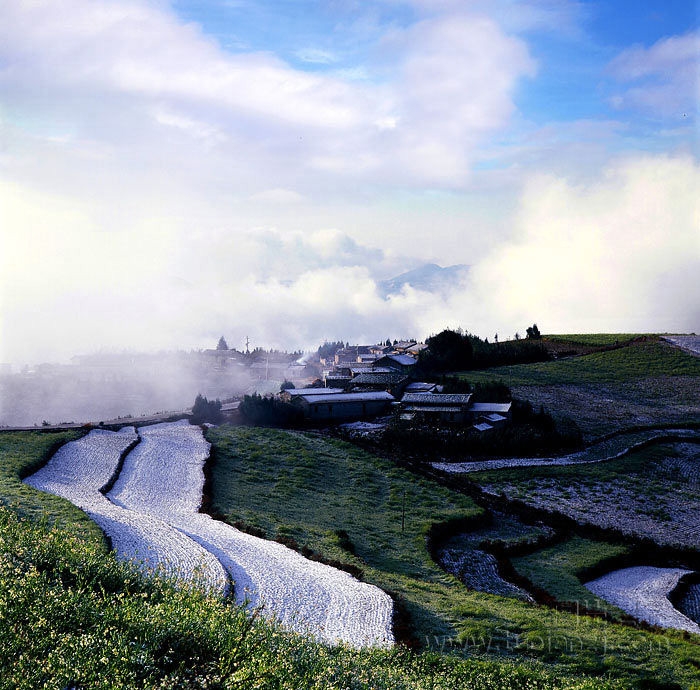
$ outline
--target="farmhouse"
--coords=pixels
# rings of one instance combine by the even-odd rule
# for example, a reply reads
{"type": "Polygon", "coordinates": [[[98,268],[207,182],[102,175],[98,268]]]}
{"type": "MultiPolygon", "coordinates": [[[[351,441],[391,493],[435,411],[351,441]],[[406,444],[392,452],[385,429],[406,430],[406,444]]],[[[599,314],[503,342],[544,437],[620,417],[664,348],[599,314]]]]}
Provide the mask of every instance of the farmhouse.
{"type": "Polygon", "coordinates": [[[391,371],[380,371],[374,370],[357,375],[350,381],[350,388],[352,392],[382,391],[386,391],[398,398],[403,392],[409,380],[407,376],[399,372],[391,371]]]}
{"type": "Polygon", "coordinates": [[[511,403],[472,403],[470,407],[470,413],[474,419],[482,420],[493,425],[503,423],[511,420],[511,403]]]}
{"type": "Polygon", "coordinates": [[[428,392],[430,393],[406,393],[401,400],[401,418],[406,421],[440,422],[465,423],[470,419],[470,404],[471,394],[444,394],[428,392]]]}
{"type": "Polygon", "coordinates": [[[353,419],[376,416],[385,413],[395,398],[386,391],[377,391],[373,392],[317,394],[293,396],[292,403],[302,408],[305,418],[315,420],[353,419]]]}
{"type": "Polygon", "coordinates": [[[401,417],[404,421],[439,422],[458,423],[462,424],[471,423],[479,431],[485,431],[507,423],[511,417],[511,403],[485,403],[471,402],[471,394],[445,394],[434,392],[418,392],[410,391],[405,393],[400,404],[401,417]]]}
{"type": "Polygon", "coordinates": [[[285,402],[292,402],[296,398],[302,396],[329,395],[339,394],[344,392],[344,388],[293,388],[281,391],[280,395],[280,399],[285,402]]]}
{"type": "Polygon", "coordinates": [[[375,367],[387,368],[392,370],[401,372],[408,375],[416,365],[417,361],[414,357],[404,354],[389,354],[377,359],[375,363],[375,367]]]}

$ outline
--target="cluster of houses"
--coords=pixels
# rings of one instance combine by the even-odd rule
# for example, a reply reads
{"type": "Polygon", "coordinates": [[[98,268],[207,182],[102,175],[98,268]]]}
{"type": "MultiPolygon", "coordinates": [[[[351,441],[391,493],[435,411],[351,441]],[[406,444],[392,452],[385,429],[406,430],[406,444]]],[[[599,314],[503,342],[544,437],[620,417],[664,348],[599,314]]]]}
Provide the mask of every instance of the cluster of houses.
{"type": "Polygon", "coordinates": [[[331,359],[321,360],[323,387],[289,388],[280,393],[282,399],[300,408],[306,419],[313,421],[346,420],[376,417],[395,411],[403,421],[419,423],[472,425],[476,430],[483,432],[508,422],[511,415],[511,403],[473,403],[471,394],[445,394],[437,384],[415,380],[414,371],[419,353],[426,345],[411,341],[387,346],[354,346],[338,350],[331,359]]]}

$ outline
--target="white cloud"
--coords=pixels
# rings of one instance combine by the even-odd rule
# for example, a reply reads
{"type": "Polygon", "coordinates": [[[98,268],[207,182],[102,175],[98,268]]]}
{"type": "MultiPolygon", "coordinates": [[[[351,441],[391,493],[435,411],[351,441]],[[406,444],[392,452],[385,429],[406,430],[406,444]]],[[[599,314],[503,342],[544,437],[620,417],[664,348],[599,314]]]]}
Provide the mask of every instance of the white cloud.
{"type": "Polygon", "coordinates": [[[639,109],[656,115],[681,117],[695,114],[700,100],[700,80],[698,73],[700,62],[700,31],[694,31],[683,35],[664,38],[649,47],[637,46],[627,49],[615,58],[609,66],[610,75],[625,85],[624,90],[616,93],[610,98],[614,107],[639,109]]]}
{"type": "Polygon", "coordinates": [[[700,296],[694,286],[700,267],[700,203],[696,192],[700,187],[700,167],[689,157],[648,156],[625,159],[609,166],[595,183],[575,186],[562,179],[542,175],[530,181],[524,191],[516,223],[516,236],[472,270],[478,297],[486,309],[479,310],[484,321],[502,327],[536,321],[551,332],[699,330],[700,326],[700,296]]]}
{"type": "Polygon", "coordinates": [[[279,188],[264,190],[255,194],[250,197],[251,201],[275,204],[297,204],[303,200],[303,196],[294,190],[279,188]]]}
{"type": "MultiPolygon", "coordinates": [[[[338,73],[307,72],[295,69],[270,53],[226,53],[196,26],[183,24],[168,10],[137,0],[119,2],[68,0],[62,3],[39,0],[33,3],[9,3],[0,8],[0,57],[6,65],[0,76],[4,104],[14,115],[16,124],[30,132],[53,135],[67,122],[76,139],[98,139],[117,147],[127,144],[157,158],[159,147],[173,148],[174,130],[198,139],[222,156],[221,166],[241,155],[256,165],[242,174],[248,184],[271,186],[262,179],[266,173],[290,178],[290,171],[304,171],[308,182],[324,184],[327,174],[388,187],[409,184],[463,186],[474,148],[487,135],[505,125],[513,110],[512,95],[517,79],[534,71],[524,43],[502,32],[494,22],[480,15],[429,18],[385,40],[384,54],[390,56],[381,78],[360,82],[338,73]]],[[[294,189],[289,178],[276,185],[294,189]]],[[[316,51],[317,59],[333,57],[316,51]]],[[[374,66],[358,65],[361,71],[374,66]]]]}
{"type": "MultiPolygon", "coordinates": [[[[647,329],[694,312],[680,277],[696,269],[697,216],[693,222],[688,190],[697,182],[697,167],[686,159],[642,159],[612,168],[604,182],[582,186],[549,176],[530,180],[517,220],[521,239],[504,244],[473,272],[479,280],[444,297],[408,288],[384,300],[376,284],[424,262],[474,263],[500,241],[509,225],[509,194],[459,196],[492,137],[504,131],[515,114],[513,96],[520,80],[534,74],[536,66],[525,44],[487,16],[487,3],[442,3],[411,25],[384,32],[370,62],[336,71],[304,72],[267,53],[227,53],[195,25],[183,24],[164,2],[87,0],[0,3],[0,178],[2,359],[47,358],[98,347],[190,347],[236,329],[264,344],[298,347],[328,337],[364,340],[397,335],[426,335],[449,324],[483,332],[523,329],[530,322],[574,323],[574,317],[618,319],[637,313],[647,329]],[[678,295],[684,306],[674,307],[668,295],[678,295]],[[673,227],[673,243],[663,239],[673,227]]],[[[544,129],[538,135],[559,152],[567,132],[544,129]]],[[[549,18],[572,6],[553,0],[539,6],[549,18]]],[[[523,157],[514,157],[507,187],[521,180],[523,157]]],[[[636,80],[633,55],[618,69],[636,80]]],[[[586,162],[587,169],[599,169],[603,153],[586,162]]],[[[669,59],[653,53],[655,70],[669,59]]],[[[581,162],[580,148],[569,156],[581,162]]],[[[589,139],[601,139],[593,126],[589,139]]]]}

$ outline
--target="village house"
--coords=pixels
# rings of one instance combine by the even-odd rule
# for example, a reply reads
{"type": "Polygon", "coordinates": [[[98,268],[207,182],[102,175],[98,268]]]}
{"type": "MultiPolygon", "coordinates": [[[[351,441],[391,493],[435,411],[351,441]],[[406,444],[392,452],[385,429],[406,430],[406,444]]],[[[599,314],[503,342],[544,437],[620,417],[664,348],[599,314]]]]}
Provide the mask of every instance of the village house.
{"type": "Polygon", "coordinates": [[[466,424],[470,418],[470,404],[471,394],[412,393],[405,393],[401,401],[400,412],[401,420],[430,423],[444,422],[466,424]]]}
{"type": "Polygon", "coordinates": [[[357,375],[349,382],[351,392],[384,391],[391,393],[394,397],[399,398],[403,393],[409,381],[409,377],[399,372],[387,370],[388,371],[378,371],[374,370],[357,375]]]}
{"type": "Polygon", "coordinates": [[[417,344],[415,340],[408,340],[406,341],[401,341],[394,343],[393,348],[393,352],[399,354],[405,354],[409,348],[413,347],[417,344]]]}
{"type": "Polygon", "coordinates": [[[410,374],[417,362],[415,358],[409,355],[401,354],[388,354],[375,361],[375,367],[386,368],[406,374],[410,374]]]}
{"type": "Polygon", "coordinates": [[[298,388],[286,389],[280,392],[279,396],[282,401],[288,403],[293,402],[295,398],[302,396],[327,395],[335,395],[345,392],[343,388],[329,388],[321,387],[319,388],[298,388]]]}
{"type": "MultiPolygon", "coordinates": [[[[349,393],[333,393],[324,395],[315,393],[304,395],[295,395],[292,399],[292,404],[297,405],[302,411],[306,419],[313,420],[336,420],[359,419],[381,415],[386,412],[395,400],[392,395],[384,391],[377,391],[373,392],[349,393]]],[[[312,392],[325,389],[308,389],[312,392]]]]}
{"type": "Polygon", "coordinates": [[[511,420],[511,403],[472,403],[470,410],[471,419],[476,429],[480,431],[487,431],[495,427],[501,426],[507,423],[511,420]]]}
{"type": "Polygon", "coordinates": [[[472,424],[477,431],[486,431],[505,424],[511,420],[511,403],[485,403],[471,402],[471,394],[445,394],[433,392],[406,392],[401,400],[400,407],[400,415],[402,420],[426,423],[437,423],[472,424]]]}

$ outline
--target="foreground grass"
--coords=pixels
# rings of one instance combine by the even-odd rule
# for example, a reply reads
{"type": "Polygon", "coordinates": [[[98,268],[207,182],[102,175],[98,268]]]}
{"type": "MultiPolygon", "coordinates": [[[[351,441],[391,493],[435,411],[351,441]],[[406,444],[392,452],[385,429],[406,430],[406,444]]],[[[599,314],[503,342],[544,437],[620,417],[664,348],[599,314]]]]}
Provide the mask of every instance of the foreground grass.
{"type": "Polygon", "coordinates": [[[455,579],[445,574],[429,557],[424,539],[430,524],[478,514],[478,508],[465,497],[428,482],[345,443],[300,433],[235,427],[219,427],[206,434],[216,450],[213,471],[213,509],[223,514],[230,523],[241,521],[265,531],[269,537],[293,538],[300,546],[306,546],[330,559],[338,559],[363,568],[364,579],[400,596],[413,619],[416,633],[426,648],[448,649],[455,653],[492,660],[506,657],[527,664],[538,661],[565,674],[587,674],[602,677],[625,678],[628,687],[664,687],[653,683],[678,683],[677,687],[691,687],[700,681],[700,644],[676,632],[657,634],[468,590],[455,579]],[[401,513],[404,491],[406,511],[405,531],[401,532],[401,513]],[[344,548],[337,534],[342,529],[349,535],[344,548]]]}
{"type": "Polygon", "coordinates": [[[465,661],[438,654],[414,655],[401,648],[387,651],[324,647],[302,636],[287,633],[224,602],[158,577],[146,578],[94,544],[88,544],[64,530],[22,520],[5,508],[0,512],[0,689],[71,688],[298,688],[324,690],[331,688],[444,689],[472,688],[476,690],[544,689],[590,690],[624,688],[624,683],[567,676],[531,663],[465,661]]]}
{"type": "Polygon", "coordinates": [[[652,341],[632,344],[618,349],[557,361],[500,367],[479,371],[464,372],[461,376],[473,383],[484,383],[495,380],[501,380],[511,386],[605,384],[624,382],[641,378],[688,376],[700,376],[700,359],[662,342],[652,341]]]}
{"type": "Polygon", "coordinates": [[[18,514],[35,520],[45,516],[52,522],[66,528],[85,539],[104,545],[104,535],[94,522],[87,517],[83,511],[61,497],[41,493],[21,481],[40,468],[60,445],[81,437],[84,432],[75,431],[48,432],[44,431],[0,432],[0,506],[11,506],[18,514]]]}

